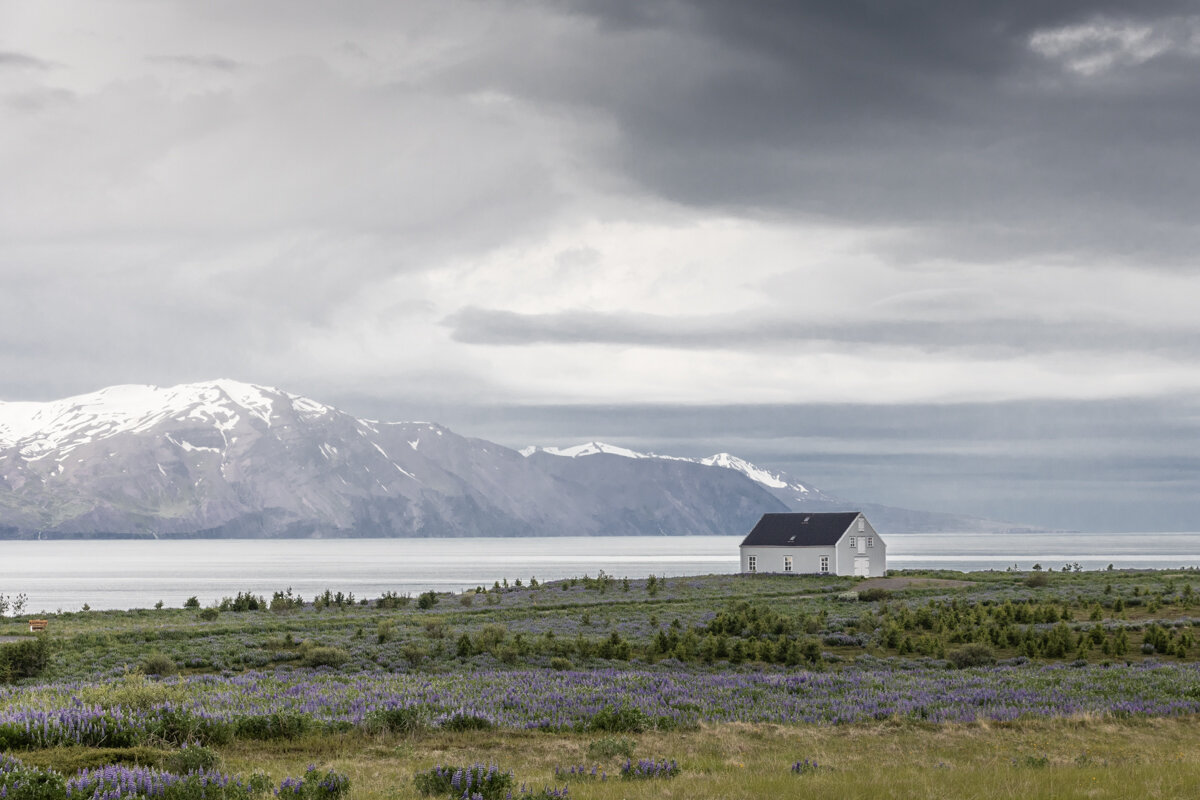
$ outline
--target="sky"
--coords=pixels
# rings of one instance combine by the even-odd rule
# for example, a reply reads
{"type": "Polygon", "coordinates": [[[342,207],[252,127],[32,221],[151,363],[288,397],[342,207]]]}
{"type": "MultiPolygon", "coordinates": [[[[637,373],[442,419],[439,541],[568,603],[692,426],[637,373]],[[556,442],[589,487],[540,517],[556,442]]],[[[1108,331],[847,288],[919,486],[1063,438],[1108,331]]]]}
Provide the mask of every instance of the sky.
{"type": "Polygon", "coordinates": [[[639,449],[694,456],[726,450],[852,499],[1080,530],[1200,530],[1200,4],[1194,2],[869,2],[665,0],[318,2],[314,0],[0,0],[0,400],[48,400],[120,383],[170,384],[226,377],[284,388],[375,419],[435,419],[459,432],[512,445],[565,445],[596,438],[639,449]]]}

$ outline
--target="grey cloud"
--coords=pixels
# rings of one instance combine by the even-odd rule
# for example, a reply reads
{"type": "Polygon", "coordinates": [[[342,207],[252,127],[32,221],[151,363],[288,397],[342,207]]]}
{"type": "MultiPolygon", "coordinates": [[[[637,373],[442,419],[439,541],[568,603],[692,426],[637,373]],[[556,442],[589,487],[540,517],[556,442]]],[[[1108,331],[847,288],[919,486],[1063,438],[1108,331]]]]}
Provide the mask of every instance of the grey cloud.
{"type": "Polygon", "coordinates": [[[0,69],[9,68],[43,70],[53,69],[56,65],[51,62],[32,56],[22,53],[11,51],[0,51],[0,69]]]}
{"type": "Polygon", "coordinates": [[[762,350],[806,344],[823,348],[862,345],[917,348],[926,351],[963,351],[978,357],[1002,358],[1037,353],[1068,351],[1104,351],[1155,353],[1178,357],[1200,356],[1200,336],[1194,328],[1153,328],[1098,321],[1051,321],[1021,318],[968,318],[825,321],[808,321],[804,308],[784,317],[775,312],[694,316],[662,316],[645,314],[575,311],[545,314],[519,314],[512,311],[467,307],[444,320],[455,340],[469,344],[504,346],[543,344],[607,344],[688,349],[762,350]]]}
{"type": "Polygon", "coordinates": [[[172,65],[226,72],[232,72],[242,69],[245,65],[241,62],[221,55],[185,55],[161,55],[147,56],[146,60],[152,63],[172,65]]]}
{"type": "Polygon", "coordinates": [[[41,89],[9,94],[3,98],[4,105],[15,110],[25,112],[35,112],[75,102],[76,95],[69,91],[61,89],[41,89]]]}
{"type": "Polygon", "coordinates": [[[751,214],[813,214],[853,224],[910,227],[922,233],[899,256],[916,259],[946,255],[1000,260],[1031,254],[1088,263],[1098,253],[1137,257],[1146,266],[1192,268],[1200,236],[1193,222],[1200,209],[1200,148],[1193,133],[1200,124],[1200,93],[1191,59],[1158,58],[1099,81],[1071,74],[1030,46],[1035,34],[1103,17],[1161,26],[1196,9],[1190,2],[927,3],[903,4],[792,2],[743,4],[681,0],[645,13],[637,3],[578,2],[574,12],[603,23],[596,31],[523,47],[504,40],[450,74],[451,85],[491,87],[542,101],[593,109],[615,121],[620,137],[603,155],[610,165],[649,191],[680,203],[751,214]]]}

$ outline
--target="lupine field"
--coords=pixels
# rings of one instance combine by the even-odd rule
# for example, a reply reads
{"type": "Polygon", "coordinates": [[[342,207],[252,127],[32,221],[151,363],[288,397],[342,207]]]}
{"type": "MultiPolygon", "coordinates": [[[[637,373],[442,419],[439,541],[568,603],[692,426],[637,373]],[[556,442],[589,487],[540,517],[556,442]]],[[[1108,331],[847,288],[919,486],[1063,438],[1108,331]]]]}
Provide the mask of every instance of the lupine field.
{"type": "Polygon", "coordinates": [[[470,797],[963,796],[988,787],[980,796],[1119,797],[1135,786],[1149,796],[1189,796],[1200,788],[1200,572],[1080,571],[1068,567],[1031,573],[908,573],[871,581],[813,576],[662,578],[587,577],[548,584],[510,578],[460,594],[355,598],[335,591],[303,599],[284,589],[267,596],[244,592],[213,607],[51,614],[45,633],[29,634],[26,615],[0,620],[0,799],[153,798],[208,800],[470,797]]]}

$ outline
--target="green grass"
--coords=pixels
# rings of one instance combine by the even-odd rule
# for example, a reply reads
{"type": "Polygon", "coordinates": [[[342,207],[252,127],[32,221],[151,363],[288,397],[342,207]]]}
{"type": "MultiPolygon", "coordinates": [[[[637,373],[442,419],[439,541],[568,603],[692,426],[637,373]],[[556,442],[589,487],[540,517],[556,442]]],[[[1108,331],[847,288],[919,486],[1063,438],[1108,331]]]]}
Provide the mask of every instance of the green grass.
{"type": "MultiPolygon", "coordinates": [[[[106,679],[74,690],[86,705],[141,707],[186,700],[179,687],[158,684],[135,673],[150,653],[162,653],[186,674],[294,667],[315,648],[337,648],[348,656],[340,671],[450,672],[508,665],[549,668],[552,658],[567,658],[575,668],[640,666],[651,660],[670,670],[787,670],[785,666],[722,659],[662,663],[651,651],[658,632],[702,632],[722,610],[737,617],[738,603],[770,609],[795,638],[820,640],[821,669],[852,669],[857,661],[944,670],[938,654],[970,643],[1006,603],[1057,611],[1056,623],[1020,623],[1021,630],[1044,631],[1062,622],[1072,634],[1072,647],[1060,657],[1033,656],[1033,661],[1198,661],[1200,646],[1193,631],[1200,622],[1200,571],[1047,572],[1045,585],[1030,585],[1028,573],[906,572],[909,584],[873,602],[856,602],[844,593],[865,585],[856,579],[807,576],[714,576],[668,579],[651,594],[644,579],[605,582],[592,579],[470,595],[470,606],[446,594],[431,609],[354,607],[220,613],[214,621],[202,621],[197,608],[48,614],[53,655],[43,682],[106,679]],[[580,638],[598,644],[615,632],[631,646],[633,662],[568,652],[580,638]],[[1077,641],[1097,623],[1109,631],[1126,628],[1129,650],[1118,657],[1077,641]],[[1142,653],[1152,622],[1160,627],[1182,654],[1142,653]],[[884,641],[889,622],[927,651],[903,652],[884,641]],[[457,657],[456,645],[462,636],[486,645],[466,659],[457,657]],[[860,644],[839,643],[842,634],[862,639],[860,644]]],[[[1063,798],[1192,797],[1200,793],[1200,718],[1142,720],[1078,719],[939,726],[892,722],[857,726],[706,725],[697,730],[632,734],[634,758],[677,759],[683,772],[670,780],[620,781],[617,756],[596,761],[598,734],[551,734],[509,730],[451,732],[432,728],[412,735],[357,730],[268,741],[237,740],[218,749],[224,771],[244,775],[263,768],[275,778],[303,773],[310,762],[349,774],[352,798],[400,800],[416,796],[412,776],[437,764],[496,763],[530,786],[555,785],[554,767],[599,762],[610,778],[571,785],[572,798],[912,798],[1063,798]],[[821,766],[812,774],[794,775],[790,764],[808,758],[821,766]]],[[[16,753],[26,763],[68,770],[117,762],[160,765],[170,752],[165,745],[114,750],[76,748],[16,753]]],[[[0,620],[0,636],[29,637],[25,617],[0,620]]],[[[1022,647],[988,643],[996,659],[1022,657],[1022,647]]],[[[37,706],[38,694],[26,691],[19,701],[37,706]]],[[[0,710],[17,700],[0,695],[0,710]]]]}
{"type": "MultiPolygon", "coordinates": [[[[395,609],[353,606],[272,611],[223,612],[213,621],[202,620],[198,608],[49,614],[49,638],[58,645],[48,675],[63,679],[136,668],[152,650],[173,659],[184,673],[234,671],[294,663],[305,657],[306,648],[337,648],[348,653],[346,670],[462,668],[457,642],[499,629],[505,635],[471,651],[473,667],[495,662],[507,665],[549,666],[552,658],[565,658],[575,666],[602,666],[596,649],[615,632],[629,644],[629,657],[646,662],[678,654],[654,650],[657,633],[698,633],[683,661],[720,665],[731,658],[715,641],[704,647],[705,626],[715,613],[739,604],[768,608],[788,620],[788,636],[816,638],[834,666],[865,656],[897,660],[944,658],[949,650],[974,642],[986,644],[997,658],[1138,662],[1146,657],[1200,660],[1200,637],[1190,633],[1200,619],[1200,572],[1178,571],[1045,572],[1046,586],[1029,586],[1027,573],[906,572],[907,586],[871,603],[847,601],[846,590],[873,585],[850,578],[806,576],[713,576],[667,579],[651,595],[645,579],[630,580],[627,592],[620,581],[577,580],[468,595],[471,605],[460,604],[461,596],[442,595],[434,607],[423,611],[414,603],[395,609]],[[990,615],[1006,603],[1053,610],[1071,630],[1070,646],[1053,654],[1041,643],[989,638],[990,615]],[[1171,652],[1142,653],[1146,626],[1157,621],[1171,639],[1171,652]],[[1097,624],[1107,629],[1107,641],[1079,647],[1079,636],[1097,624]],[[1118,628],[1126,628],[1127,643],[1119,649],[1114,639],[1118,628]],[[904,627],[891,641],[885,636],[889,622],[904,627]],[[587,653],[577,646],[581,641],[592,645],[587,653]],[[848,645],[838,633],[859,641],[848,645]]],[[[0,621],[0,636],[28,636],[23,620],[0,621]]],[[[1019,634],[1043,631],[1034,620],[1016,623],[1019,634]]],[[[761,649],[746,657],[741,650],[731,660],[761,661],[761,649]]]]}
{"type": "Polygon", "coordinates": [[[850,798],[1068,798],[1193,797],[1200,784],[1200,722],[1194,719],[1156,720],[1133,724],[1081,719],[1003,725],[881,725],[828,729],[738,725],[708,726],[698,731],[634,735],[637,756],[678,759],[682,774],[665,781],[622,781],[616,777],[619,760],[589,761],[588,746],[595,736],[515,732],[450,734],[442,732],[415,738],[350,734],[278,743],[240,743],[222,750],[226,767],[243,774],[262,767],[275,776],[298,773],[310,762],[331,766],[350,775],[353,799],[416,798],[411,776],[437,764],[494,763],[515,773],[517,780],[537,787],[555,784],[554,766],[595,762],[608,769],[608,781],[580,781],[571,786],[572,798],[788,798],[793,797],[850,798]],[[813,774],[793,775],[789,765],[806,757],[821,765],[813,774]]]}
{"type": "MultiPolygon", "coordinates": [[[[502,641],[474,650],[473,667],[492,661],[519,666],[549,666],[552,657],[565,657],[575,666],[601,666],[601,660],[571,644],[583,640],[597,646],[615,632],[630,643],[630,656],[648,662],[668,655],[652,649],[657,632],[700,632],[715,613],[741,602],[771,608],[787,619],[793,635],[816,637],[835,665],[863,656],[908,660],[943,656],[951,648],[977,641],[988,633],[989,621],[962,616],[953,604],[987,614],[1005,602],[1056,608],[1072,631],[1073,645],[1054,660],[1139,661],[1146,656],[1200,659],[1200,638],[1188,633],[1200,616],[1200,572],[1178,571],[1043,572],[1047,585],[1028,586],[1028,573],[920,571],[901,573],[910,583],[874,602],[845,602],[845,592],[866,584],[851,578],[804,576],[714,576],[666,579],[652,595],[644,578],[624,583],[591,579],[468,595],[469,607],[457,596],[441,595],[436,606],[387,609],[359,606],[293,609],[286,612],[223,612],[210,622],[199,618],[200,609],[140,609],[129,612],[81,612],[49,615],[49,636],[57,645],[49,675],[62,679],[137,668],[151,650],[172,658],[185,673],[262,668],[300,661],[300,642],[348,651],[347,669],[458,669],[457,641],[497,627],[506,632],[502,641]],[[1078,637],[1098,622],[1114,637],[1117,627],[1127,627],[1127,647],[1079,646],[1078,637]],[[1141,652],[1145,626],[1155,620],[1172,637],[1172,652],[1141,652]],[[880,635],[889,620],[908,626],[891,643],[880,635]],[[845,644],[838,632],[862,639],[859,644],[845,644]],[[932,602],[932,622],[922,616],[932,602]]],[[[1047,657],[1039,647],[1001,640],[985,642],[997,658],[1047,657]]],[[[724,649],[703,650],[698,643],[684,659],[720,664],[728,659],[724,649]]],[[[0,620],[0,636],[29,636],[24,620],[0,620]]],[[[1037,621],[1018,624],[1023,632],[1037,621]]]]}

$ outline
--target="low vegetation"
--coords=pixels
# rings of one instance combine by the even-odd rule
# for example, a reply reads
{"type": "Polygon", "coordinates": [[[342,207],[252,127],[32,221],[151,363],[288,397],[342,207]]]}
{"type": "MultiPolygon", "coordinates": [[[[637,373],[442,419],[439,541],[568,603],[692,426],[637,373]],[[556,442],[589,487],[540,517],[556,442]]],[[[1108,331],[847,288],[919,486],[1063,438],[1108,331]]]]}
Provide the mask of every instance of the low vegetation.
{"type": "Polygon", "coordinates": [[[506,580],[455,595],[427,592],[414,599],[393,592],[369,601],[334,589],[307,600],[288,590],[262,596],[246,591],[205,608],[191,598],[184,608],[50,614],[46,633],[30,634],[23,618],[0,620],[0,735],[2,797],[35,800],[96,796],[253,799],[259,795],[306,799],[488,796],[539,797],[792,796],[800,779],[815,797],[960,796],[984,784],[995,797],[1116,797],[1149,779],[1164,797],[1199,780],[1200,696],[1200,571],[1058,571],[969,573],[905,572],[884,581],[815,576],[778,576],[622,579],[602,574],[558,582],[506,580]],[[95,770],[117,764],[112,781],[95,770]]]}

